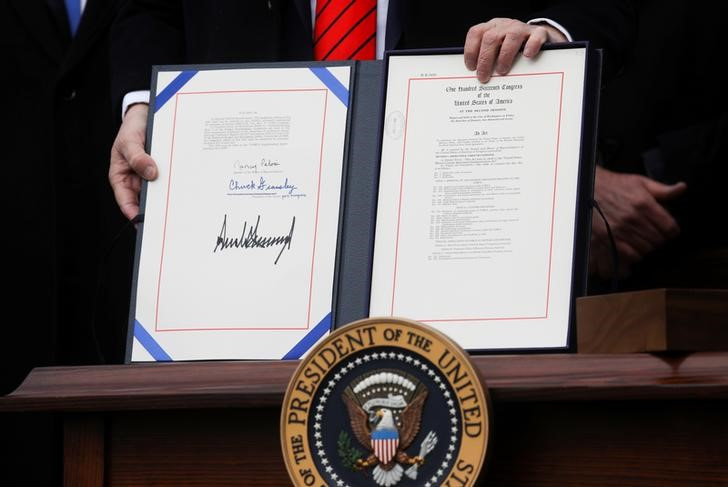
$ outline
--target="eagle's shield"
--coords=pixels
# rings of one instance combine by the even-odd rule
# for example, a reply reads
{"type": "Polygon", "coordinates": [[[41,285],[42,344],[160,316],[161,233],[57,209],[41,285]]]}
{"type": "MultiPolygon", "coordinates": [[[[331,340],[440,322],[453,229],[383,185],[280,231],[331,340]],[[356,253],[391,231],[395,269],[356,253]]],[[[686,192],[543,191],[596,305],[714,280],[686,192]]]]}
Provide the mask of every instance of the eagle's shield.
{"type": "Polygon", "coordinates": [[[374,453],[381,463],[385,465],[389,463],[395,456],[399,443],[399,436],[397,431],[389,429],[377,430],[372,431],[371,442],[374,453]]]}

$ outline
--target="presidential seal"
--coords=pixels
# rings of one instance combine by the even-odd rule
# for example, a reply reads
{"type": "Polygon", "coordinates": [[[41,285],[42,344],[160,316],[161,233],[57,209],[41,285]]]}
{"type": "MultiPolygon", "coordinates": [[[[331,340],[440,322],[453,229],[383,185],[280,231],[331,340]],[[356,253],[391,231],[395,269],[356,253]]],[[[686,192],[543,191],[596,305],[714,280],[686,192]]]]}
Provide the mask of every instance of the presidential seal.
{"type": "Polygon", "coordinates": [[[284,459],[290,476],[295,486],[380,486],[384,487],[399,486],[469,486],[475,483],[485,458],[490,430],[489,403],[480,378],[463,350],[451,340],[439,332],[416,322],[391,318],[374,318],[356,322],[337,330],[311,351],[293,375],[284,400],[281,419],[281,439],[284,459]]]}

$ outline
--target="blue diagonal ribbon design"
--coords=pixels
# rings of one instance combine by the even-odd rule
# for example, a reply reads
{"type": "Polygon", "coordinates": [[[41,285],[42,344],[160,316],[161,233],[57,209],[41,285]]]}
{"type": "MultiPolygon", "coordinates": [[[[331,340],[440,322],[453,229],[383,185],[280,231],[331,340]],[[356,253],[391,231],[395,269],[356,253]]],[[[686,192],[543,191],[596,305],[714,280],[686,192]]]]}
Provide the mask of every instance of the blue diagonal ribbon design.
{"type": "Polygon", "coordinates": [[[282,360],[294,360],[298,359],[306,353],[326,332],[330,330],[332,318],[331,312],[330,312],[313,328],[287,353],[282,358],[282,360]]]}
{"type": "Polygon", "coordinates": [[[311,67],[310,69],[337,98],[348,108],[349,91],[326,67],[311,67]]]}
{"type": "Polygon", "coordinates": [[[155,113],[175,95],[188,81],[199,72],[196,70],[186,70],[179,73],[162,91],[158,93],[155,99],[155,107],[154,109],[155,113]]]}
{"type": "Polygon", "coordinates": [[[147,331],[137,320],[135,320],[134,331],[134,336],[154,359],[157,361],[171,361],[173,360],[162,348],[147,331]]]}

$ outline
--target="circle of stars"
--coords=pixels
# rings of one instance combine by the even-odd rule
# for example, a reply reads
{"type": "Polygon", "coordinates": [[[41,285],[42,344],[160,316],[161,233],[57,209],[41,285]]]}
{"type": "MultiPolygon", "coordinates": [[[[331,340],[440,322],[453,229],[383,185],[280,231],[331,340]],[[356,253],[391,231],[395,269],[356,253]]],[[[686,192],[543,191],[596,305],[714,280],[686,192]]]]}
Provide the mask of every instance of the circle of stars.
{"type": "Polygon", "coordinates": [[[441,391],[447,403],[450,420],[450,432],[447,450],[444,461],[439,465],[434,475],[424,483],[424,487],[432,487],[436,485],[439,478],[447,472],[453,459],[459,432],[458,425],[457,411],[454,400],[444,381],[432,368],[422,361],[408,354],[391,352],[374,352],[355,359],[342,366],[326,384],[315,408],[316,412],[314,416],[314,450],[319,458],[324,470],[329,476],[333,484],[339,487],[350,487],[334,470],[323,448],[322,433],[323,412],[330,395],[337,383],[358,366],[376,360],[398,360],[417,368],[430,377],[441,391]]]}

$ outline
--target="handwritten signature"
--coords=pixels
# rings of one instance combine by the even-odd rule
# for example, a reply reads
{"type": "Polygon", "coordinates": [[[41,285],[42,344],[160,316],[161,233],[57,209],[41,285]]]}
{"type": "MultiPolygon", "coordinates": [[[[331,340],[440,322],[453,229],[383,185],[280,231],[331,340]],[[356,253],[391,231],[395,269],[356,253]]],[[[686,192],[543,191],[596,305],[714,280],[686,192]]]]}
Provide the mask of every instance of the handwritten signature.
{"type": "Polygon", "coordinates": [[[262,236],[258,235],[258,229],[260,224],[261,216],[258,214],[255,226],[249,226],[247,221],[245,221],[239,237],[233,238],[227,237],[227,216],[225,213],[219,235],[217,237],[213,253],[233,248],[243,249],[254,248],[264,248],[280,246],[280,250],[273,264],[277,264],[284,250],[290,250],[296,219],[293,215],[290,229],[288,235],[272,236],[262,236]]]}
{"type": "MultiPolygon", "coordinates": [[[[244,162],[236,159],[233,163],[233,168],[235,172],[254,172],[254,173],[258,171],[258,163],[244,162]]],[[[274,168],[282,165],[278,162],[270,159],[262,158],[260,162],[261,167],[266,168],[274,168]]]]}
{"type": "Polygon", "coordinates": [[[269,182],[266,178],[261,176],[258,181],[251,179],[248,181],[240,181],[236,179],[230,179],[228,188],[230,192],[248,191],[264,193],[277,193],[282,192],[292,196],[298,188],[297,186],[289,181],[288,177],[285,177],[284,182],[276,183],[269,182]]]}

